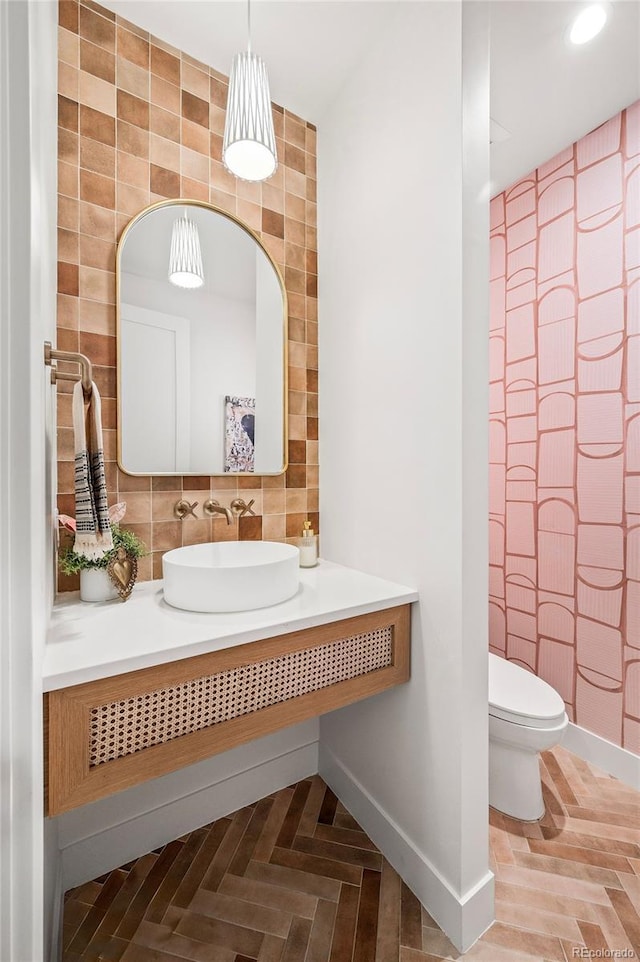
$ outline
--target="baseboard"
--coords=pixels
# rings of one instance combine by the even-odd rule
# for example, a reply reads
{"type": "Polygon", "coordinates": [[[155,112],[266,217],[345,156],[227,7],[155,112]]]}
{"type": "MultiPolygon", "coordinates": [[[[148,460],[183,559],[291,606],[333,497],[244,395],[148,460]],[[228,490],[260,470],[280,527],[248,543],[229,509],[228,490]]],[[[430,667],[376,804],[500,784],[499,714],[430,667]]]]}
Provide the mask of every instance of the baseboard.
{"type": "Polygon", "coordinates": [[[64,891],[104,874],[209,822],[235,811],[318,771],[318,741],[315,740],[267,759],[246,769],[219,779],[208,785],[111,825],[102,830],[76,840],[62,849],[62,871],[64,891]]]}
{"type": "Polygon", "coordinates": [[[563,747],[635,789],[640,791],[640,757],[625,749],[575,724],[570,722],[562,742],[563,747]]]}
{"type": "Polygon", "coordinates": [[[423,853],[419,850],[387,812],[383,809],[326,745],[320,743],[319,773],[340,800],[360,824],[409,887],[438,923],[460,952],[466,952],[494,920],[494,876],[489,870],[475,887],[460,898],[423,853]]]}

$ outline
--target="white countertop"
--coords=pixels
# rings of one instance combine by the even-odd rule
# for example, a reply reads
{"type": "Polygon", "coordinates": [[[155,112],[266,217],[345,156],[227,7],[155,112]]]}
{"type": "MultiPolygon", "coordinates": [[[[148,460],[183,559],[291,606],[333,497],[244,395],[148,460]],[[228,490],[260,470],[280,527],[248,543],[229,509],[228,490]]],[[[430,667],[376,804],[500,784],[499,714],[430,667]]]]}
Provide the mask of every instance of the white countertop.
{"type": "Polygon", "coordinates": [[[418,591],[322,559],[316,568],[300,569],[300,588],[294,597],[278,605],[246,612],[218,613],[195,613],[172,608],[163,599],[162,580],[139,583],[126,603],[116,601],[94,604],[80,602],[78,592],[62,595],[54,607],[46,641],[43,675],[43,691],[49,691],[271,637],[417,601],[418,591]]]}

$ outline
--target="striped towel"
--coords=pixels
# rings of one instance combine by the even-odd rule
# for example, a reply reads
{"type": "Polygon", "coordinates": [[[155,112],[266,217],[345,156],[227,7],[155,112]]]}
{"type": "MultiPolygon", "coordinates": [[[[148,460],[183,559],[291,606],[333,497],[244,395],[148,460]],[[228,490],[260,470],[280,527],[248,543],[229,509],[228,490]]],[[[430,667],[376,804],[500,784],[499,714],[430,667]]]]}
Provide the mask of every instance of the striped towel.
{"type": "Polygon", "coordinates": [[[77,554],[92,560],[98,559],[113,548],[113,542],[108,511],[101,422],[101,401],[97,387],[93,383],[90,398],[85,398],[81,381],[75,384],[72,401],[75,454],[76,535],[73,549],[77,554]]]}

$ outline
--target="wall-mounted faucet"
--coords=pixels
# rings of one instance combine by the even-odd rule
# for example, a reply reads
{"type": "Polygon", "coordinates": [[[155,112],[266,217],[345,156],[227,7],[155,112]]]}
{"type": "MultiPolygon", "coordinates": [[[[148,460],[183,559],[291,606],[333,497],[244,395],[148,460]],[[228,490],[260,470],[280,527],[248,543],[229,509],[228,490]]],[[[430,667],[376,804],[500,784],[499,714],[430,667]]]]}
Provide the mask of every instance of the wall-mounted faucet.
{"type": "Polygon", "coordinates": [[[203,510],[208,516],[212,517],[216,514],[224,514],[227,520],[227,524],[230,525],[233,523],[234,519],[233,515],[229,508],[223,507],[217,500],[209,499],[203,503],[203,510]]]}
{"type": "Polygon", "coordinates": [[[190,515],[196,518],[195,509],[198,504],[198,502],[189,503],[186,499],[181,499],[175,503],[173,511],[175,517],[180,520],[183,520],[190,515]]]}

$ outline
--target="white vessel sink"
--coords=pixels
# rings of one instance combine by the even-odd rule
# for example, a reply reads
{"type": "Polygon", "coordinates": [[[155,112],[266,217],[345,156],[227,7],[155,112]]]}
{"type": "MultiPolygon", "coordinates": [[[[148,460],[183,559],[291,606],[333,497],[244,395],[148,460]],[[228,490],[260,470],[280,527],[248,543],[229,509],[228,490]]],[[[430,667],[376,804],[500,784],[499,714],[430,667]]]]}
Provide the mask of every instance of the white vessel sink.
{"type": "Polygon", "coordinates": [[[163,555],[164,598],[168,604],[181,609],[200,612],[222,612],[251,610],[277,604],[293,596],[299,588],[299,552],[297,547],[282,543],[263,541],[237,541],[199,544],[173,549],[163,555]]]}

